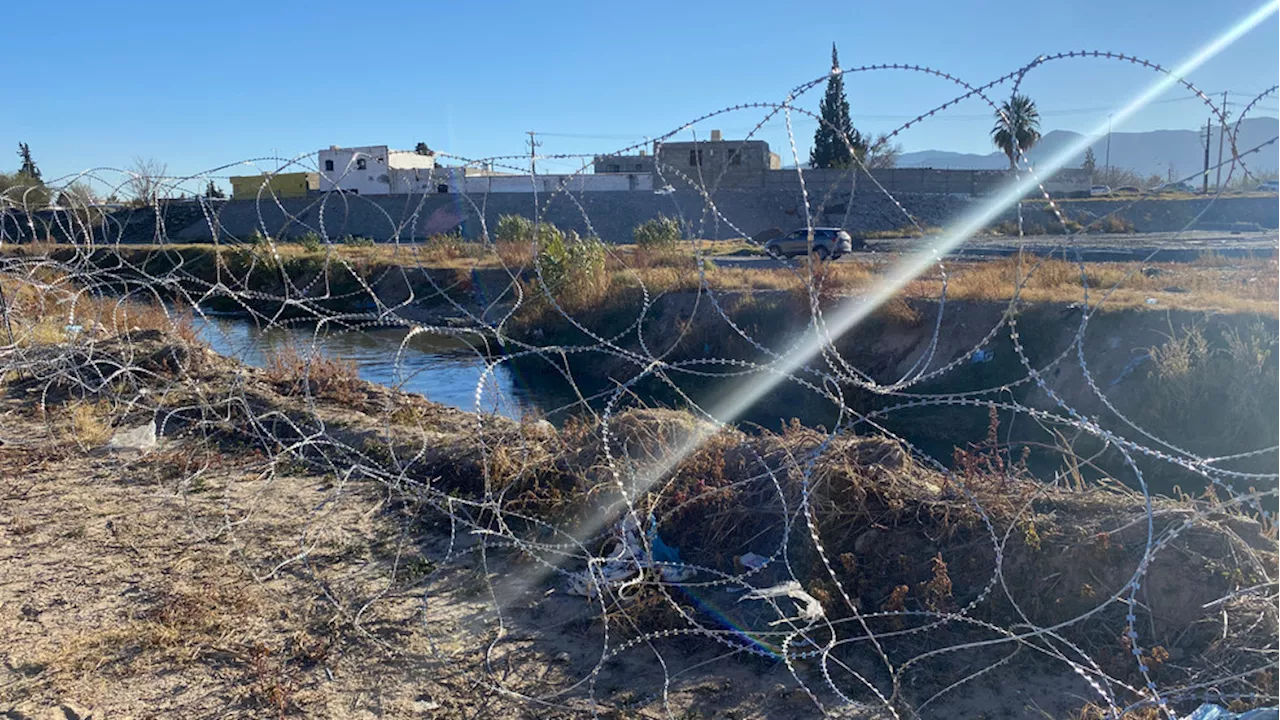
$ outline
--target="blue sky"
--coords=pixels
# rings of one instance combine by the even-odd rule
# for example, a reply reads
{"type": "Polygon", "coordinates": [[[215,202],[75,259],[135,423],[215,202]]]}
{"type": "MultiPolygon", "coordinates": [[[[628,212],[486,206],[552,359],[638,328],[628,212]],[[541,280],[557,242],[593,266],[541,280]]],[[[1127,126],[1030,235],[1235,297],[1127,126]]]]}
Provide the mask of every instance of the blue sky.
{"type": "MultiPolygon", "coordinates": [[[[1077,49],[1114,50],[1172,65],[1255,8],[1257,1],[1150,1],[841,3],[819,2],[488,2],[107,2],[70,1],[8,4],[0,36],[9,60],[0,146],[29,143],[47,178],[98,166],[124,167],[139,155],[163,160],[172,173],[195,173],[254,157],[308,153],[329,145],[385,144],[406,149],[423,140],[433,148],[468,157],[525,154],[526,130],[539,131],[543,153],[605,153],[678,128],[698,116],[743,102],[780,102],[790,89],[827,72],[832,41],[837,41],[844,68],[879,62],[932,66],[979,85],[1047,53],[1077,49]]],[[[1057,62],[1031,73],[1024,87],[1041,108],[1044,129],[1082,129],[1100,121],[1155,76],[1150,70],[1093,59],[1057,62]]],[[[913,73],[877,72],[849,75],[846,81],[856,127],[867,132],[884,132],[960,93],[954,84],[913,73]]],[[[1280,41],[1274,16],[1191,77],[1198,87],[1239,100],[1277,84],[1280,41]]],[[[902,133],[903,149],[989,152],[990,110],[973,99],[902,133]]],[[[1167,95],[1118,131],[1202,126],[1208,112],[1184,92],[1167,95]]],[[[713,127],[740,138],[764,118],[766,110],[737,111],[694,126],[701,138],[713,127]]],[[[791,163],[787,133],[780,116],[758,134],[791,163]]],[[[794,126],[800,156],[806,158],[815,122],[797,115],[794,126]]],[[[578,164],[540,161],[542,172],[576,170],[578,164]]],[[[796,103],[816,112],[821,84],[796,103]]],[[[2,150],[0,169],[17,168],[12,150],[2,150]]],[[[216,172],[222,176],[254,171],[243,166],[216,172]]],[[[1276,115],[1274,95],[1263,114],[1276,115]]]]}

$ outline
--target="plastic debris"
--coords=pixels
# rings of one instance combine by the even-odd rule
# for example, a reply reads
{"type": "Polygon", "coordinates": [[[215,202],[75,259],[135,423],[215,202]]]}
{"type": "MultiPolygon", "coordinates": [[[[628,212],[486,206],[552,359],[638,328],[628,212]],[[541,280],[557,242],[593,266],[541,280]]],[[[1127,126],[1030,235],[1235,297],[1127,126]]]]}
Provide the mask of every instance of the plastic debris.
{"type": "Polygon", "coordinates": [[[1150,353],[1144,353],[1130,360],[1117,376],[1110,382],[1109,386],[1114,386],[1118,384],[1146,360],[1150,359],[1150,353]]]}
{"type": "Polygon", "coordinates": [[[1145,302],[1148,305],[1154,305],[1158,304],[1158,300],[1155,298],[1147,298],[1145,302]]]}
{"type": "Polygon", "coordinates": [[[811,623],[815,622],[824,617],[825,613],[820,602],[804,590],[797,581],[793,580],[767,588],[754,590],[740,598],[739,602],[746,600],[761,600],[778,597],[790,597],[802,606],[798,608],[798,615],[794,618],[784,618],[770,623],[771,626],[802,620],[811,623]]]}
{"type": "Polygon", "coordinates": [[[757,570],[762,567],[768,562],[768,558],[751,552],[743,554],[739,559],[740,563],[746,568],[750,570],[757,570]]]}
{"type": "Polygon", "coordinates": [[[1200,706],[1189,716],[1187,720],[1275,720],[1280,719],[1280,708],[1259,708],[1240,713],[1232,712],[1216,704],[1206,703],[1200,706]]]}
{"type": "Polygon", "coordinates": [[[157,436],[154,421],[149,421],[133,428],[117,430],[108,442],[108,447],[114,450],[130,450],[144,452],[155,448],[157,444],[157,436]]]}
{"type": "Polygon", "coordinates": [[[971,364],[978,364],[990,362],[994,359],[994,352],[988,349],[980,349],[975,352],[971,358],[971,364]]]}
{"type": "Polygon", "coordinates": [[[645,534],[651,552],[647,554],[641,540],[639,528],[632,515],[628,514],[619,524],[619,540],[611,553],[602,561],[593,561],[586,570],[570,575],[566,592],[594,599],[599,595],[602,583],[606,586],[614,586],[619,594],[625,594],[626,587],[640,581],[642,570],[655,567],[660,577],[667,582],[681,582],[692,577],[695,571],[691,568],[678,566],[681,562],[678,549],[667,545],[657,534],[656,521],[651,515],[649,530],[645,534]]]}

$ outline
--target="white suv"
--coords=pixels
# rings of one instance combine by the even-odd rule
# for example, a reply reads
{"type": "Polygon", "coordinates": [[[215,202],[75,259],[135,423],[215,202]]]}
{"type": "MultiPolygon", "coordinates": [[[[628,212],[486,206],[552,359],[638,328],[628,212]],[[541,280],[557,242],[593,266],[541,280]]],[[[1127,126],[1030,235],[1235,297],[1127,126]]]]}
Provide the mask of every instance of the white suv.
{"type": "MultiPolygon", "coordinates": [[[[811,229],[813,237],[812,241],[813,253],[818,259],[837,258],[853,250],[855,243],[850,234],[842,228],[816,227],[811,229]]],[[[808,254],[810,229],[802,228],[784,236],[768,241],[765,245],[765,250],[773,254],[789,257],[808,254]]],[[[865,243],[859,239],[856,246],[864,247],[865,243]]]]}

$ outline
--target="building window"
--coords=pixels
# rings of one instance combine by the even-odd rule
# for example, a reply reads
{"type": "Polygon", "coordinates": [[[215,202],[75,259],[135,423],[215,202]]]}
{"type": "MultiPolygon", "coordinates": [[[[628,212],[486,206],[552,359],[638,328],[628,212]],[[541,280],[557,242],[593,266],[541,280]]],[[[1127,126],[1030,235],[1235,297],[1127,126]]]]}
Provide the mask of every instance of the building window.
{"type": "Polygon", "coordinates": [[[635,166],[635,170],[638,171],[643,171],[644,167],[643,164],[637,163],[635,166]]]}
{"type": "Polygon", "coordinates": [[[357,170],[367,170],[367,162],[365,158],[358,158],[356,161],[356,166],[357,170]]]}
{"type": "Polygon", "coordinates": [[[446,184],[438,184],[436,190],[438,194],[447,194],[449,191],[449,186],[446,184]]]}
{"type": "Polygon", "coordinates": [[[702,149],[691,149],[689,161],[690,166],[701,166],[703,163],[703,153],[702,149]]]}
{"type": "Polygon", "coordinates": [[[615,173],[620,172],[621,168],[619,164],[610,164],[606,166],[606,172],[615,173]]]}
{"type": "Polygon", "coordinates": [[[324,168],[326,172],[330,172],[334,171],[334,161],[330,159],[329,160],[325,160],[324,164],[324,168]]]}
{"type": "Polygon", "coordinates": [[[730,154],[730,160],[729,164],[733,166],[741,166],[741,151],[735,151],[730,154]]]}

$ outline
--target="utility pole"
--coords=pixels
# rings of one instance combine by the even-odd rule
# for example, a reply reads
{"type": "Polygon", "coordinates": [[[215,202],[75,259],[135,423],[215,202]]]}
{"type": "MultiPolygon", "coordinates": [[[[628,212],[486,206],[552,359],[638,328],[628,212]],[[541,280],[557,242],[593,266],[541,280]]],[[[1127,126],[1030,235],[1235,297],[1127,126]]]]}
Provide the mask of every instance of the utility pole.
{"type": "Polygon", "coordinates": [[[529,135],[530,157],[531,174],[536,176],[536,148],[542,145],[536,141],[536,131],[527,131],[527,135],[529,135]]]}
{"type": "Polygon", "coordinates": [[[1202,182],[1203,182],[1203,193],[1208,194],[1208,176],[1210,160],[1210,149],[1211,129],[1212,117],[1206,120],[1206,129],[1204,143],[1204,166],[1202,182]]]}
{"type": "Polygon", "coordinates": [[[1226,128],[1225,119],[1229,114],[1227,110],[1227,91],[1224,91],[1222,109],[1223,124],[1220,130],[1216,177],[1215,186],[1217,190],[1221,190],[1222,157],[1223,151],[1223,143],[1225,136],[1226,128]]]}
{"type": "Polygon", "coordinates": [[[1112,117],[1109,113],[1108,118],[1108,128],[1105,163],[1107,177],[1110,178],[1110,155],[1112,126],[1112,117]]]}

